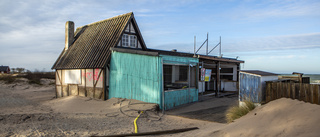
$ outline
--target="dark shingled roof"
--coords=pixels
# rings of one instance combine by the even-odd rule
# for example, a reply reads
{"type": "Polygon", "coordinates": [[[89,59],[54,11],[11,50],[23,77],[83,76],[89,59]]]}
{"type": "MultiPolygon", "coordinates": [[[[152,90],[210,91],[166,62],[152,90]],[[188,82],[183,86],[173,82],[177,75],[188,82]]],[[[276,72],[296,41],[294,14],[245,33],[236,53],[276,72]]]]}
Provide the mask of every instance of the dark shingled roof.
{"type": "Polygon", "coordinates": [[[241,72],[249,73],[258,75],[263,76],[274,76],[279,74],[277,74],[268,72],[257,70],[241,70],[241,72]]]}
{"type": "MultiPolygon", "coordinates": [[[[131,20],[137,26],[132,12],[125,14],[97,22],[77,28],[75,32],[75,39],[73,44],[67,50],[63,50],[53,66],[52,69],[73,69],[94,68],[105,68],[107,64],[110,59],[111,52],[110,47],[115,47],[120,39],[127,25],[131,20]]],[[[143,40],[141,44],[143,49],[147,49],[144,43],[143,40]]],[[[138,37],[141,36],[139,29],[137,29],[138,37]]]]}
{"type": "Polygon", "coordinates": [[[7,71],[9,67],[10,66],[0,66],[0,71],[7,71]]]}

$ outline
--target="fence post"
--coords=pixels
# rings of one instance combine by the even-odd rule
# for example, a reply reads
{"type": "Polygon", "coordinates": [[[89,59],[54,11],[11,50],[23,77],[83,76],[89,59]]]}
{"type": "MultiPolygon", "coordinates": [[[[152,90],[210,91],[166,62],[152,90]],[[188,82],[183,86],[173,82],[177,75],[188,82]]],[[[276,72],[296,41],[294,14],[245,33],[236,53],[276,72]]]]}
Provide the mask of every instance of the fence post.
{"type": "Polygon", "coordinates": [[[266,103],[270,102],[269,101],[270,92],[270,88],[269,85],[270,87],[270,82],[266,82],[266,103]]]}
{"type": "Polygon", "coordinates": [[[305,92],[305,94],[306,102],[310,102],[310,93],[309,84],[304,84],[305,92]]]}

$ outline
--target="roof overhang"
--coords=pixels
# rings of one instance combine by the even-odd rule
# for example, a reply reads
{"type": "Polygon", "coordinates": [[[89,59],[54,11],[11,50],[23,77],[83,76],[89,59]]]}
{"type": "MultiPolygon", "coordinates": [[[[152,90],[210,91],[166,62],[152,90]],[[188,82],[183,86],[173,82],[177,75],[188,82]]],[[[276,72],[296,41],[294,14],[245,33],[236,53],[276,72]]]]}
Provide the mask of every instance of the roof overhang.
{"type": "Polygon", "coordinates": [[[209,60],[214,61],[224,62],[237,63],[244,63],[244,61],[230,58],[225,58],[212,56],[198,55],[198,58],[201,59],[209,60]]]}
{"type": "Polygon", "coordinates": [[[122,48],[113,48],[115,47],[109,49],[112,51],[114,51],[126,53],[137,54],[142,55],[157,56],[160,54],[158,52],[146,51],[141,50],[137,49],[122,48]]]}

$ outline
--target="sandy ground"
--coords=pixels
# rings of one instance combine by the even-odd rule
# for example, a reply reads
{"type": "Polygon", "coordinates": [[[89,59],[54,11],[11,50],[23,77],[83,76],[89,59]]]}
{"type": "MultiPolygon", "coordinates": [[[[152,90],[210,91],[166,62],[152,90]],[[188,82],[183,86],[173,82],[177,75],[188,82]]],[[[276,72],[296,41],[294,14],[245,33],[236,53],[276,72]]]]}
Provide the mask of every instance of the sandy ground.
{"type": "Polygon", "coordinates": [[[43,80],[44,86],[30,85],[23,78],[20,82],[12,84],[5,84],[0,80],[0,136],[76,136],[107,135],[127,133],[133,133],[134,129],[133,122],[139,111],[134,110],[146,110],[137,121],[139,132],[145,132],[183,128],[190,127],[198,127],[200,129],[182,133],[162,135],[160,136],[186,137],[201,136],[205,137],[210,136],[223,136],[227,137],[240,136],[320,136],[320,106],[299,101],[284,98],[273,101],[265,105],[258,107],[243,117],[229,124],[225,123],[223,114],[228,106],[237,105],[236,96],[232,96],[223,98],[208,98],[203,101],[182,106],[168,111],[163,115],[154,110],[155,104],[146,104],[136,100],[112,99],[105,101],[96,100],[77,96],[71,96],[57,99],[55,98],[54,85],[49,85],[51,82],[47,80],[43,80]]]}
{"type": "Polygon", "coordinates": [[[105,101],[76,96],[72,96],[55,99],[54,85],[45,85],[41,86],[33,85],[29,85],[26,81],[22,80],[22,82],[11,84],[5,84],[0,81],[0,136],[79,136],[104,135],[130,133],[134,133],[134,127],[133,122],[139,112],[133,110],[146,110],[137,121],[139,132],[145,132],[176,129],[180,128],[195,127],[204,128],[207,124],[211,124],[212,122],[188,119],[180,117],[168,115],[163,115],[154,110],[155,106],[154,104],[145,104],[142,102],[136,100],[112,99],[105,101]]]}

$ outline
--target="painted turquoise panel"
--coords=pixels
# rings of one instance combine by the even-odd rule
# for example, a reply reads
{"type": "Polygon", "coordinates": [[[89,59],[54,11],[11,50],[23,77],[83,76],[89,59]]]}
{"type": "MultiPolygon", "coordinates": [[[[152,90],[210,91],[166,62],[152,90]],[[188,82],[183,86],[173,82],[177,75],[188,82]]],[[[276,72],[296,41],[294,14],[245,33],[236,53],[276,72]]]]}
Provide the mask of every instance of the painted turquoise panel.
{"type": "Polygon", "coordinates": [[[239,93],[240,101],[250,100],[251,101],[255,103],[261,103],[262,99],[261,81],[261,77],[254,75],[252,75],[244,73],[240,73],[240,89],[239,93]]]}
{"type": "Polygon", "coordinates": [[[174,56],[164,55],[160,55],[162,58],[163,59],[163,63],[176,64],[189,64],[189,63],[193,65],[195,65],[199,62],[198,58],[186,57],[174,56]]]}
{"type": "Polygon", "coordinates": [[[151,56],[119,52],[113,51],[111,56],[110,69],[110,81],[109,94],[109,98],[115,97],[117,98],[121,98],[134,99],[146,102],[161,104],[162,78],[162,66],[160,60],[159,56],[151,56]]]}
{"type": "Polygon", "coordinates": [[[165,109],[167,110],[183,104],[185,104],[198,101],[198,89],[192,88],[188,89],[182,89],[173,91],[169,91],[165,92],[165,109]]]}

